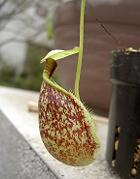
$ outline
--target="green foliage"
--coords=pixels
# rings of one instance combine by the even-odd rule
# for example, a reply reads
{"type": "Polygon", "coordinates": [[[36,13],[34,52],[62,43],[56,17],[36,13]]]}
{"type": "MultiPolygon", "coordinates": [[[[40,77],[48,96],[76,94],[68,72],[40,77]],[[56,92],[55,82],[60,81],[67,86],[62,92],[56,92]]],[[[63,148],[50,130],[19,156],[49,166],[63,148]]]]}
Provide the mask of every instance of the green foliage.
{"type": "Polygon", "coordinates": [[[0,85],[8,86],[6,85],[11,84],[11,86],[13,86],[15,85],[12,85],[14,80],[13,76],[14,77],[15,76],[15,72],[13,68],[9,66],[5,63],[4,62],[3,60],[0,60],[0,85]]]}
{"type": "Polygon", "coordinates": [[[51,39],[49,40],[53,39],[54,35],[54,31],[53,27],[52,18],[51,16],[48,16],[47,21],[47,31],[48,39],[51,39]]]}
{"type": "Polygon", "coordinates": [[[47,49],[33,45],[29,45],[27,54],[27,58],[25,62],[24,69],[22,73],[23,74],[18,75],[15,73],[15,69],[12,67],[8,65],[1,60],[0,61],[0,85],[1,85],[20,88],[33,90],[37,91],[41,88],[40,87],[42,80],[42,75],[43,65],[40,65],[40,60],[46,53],[47,49]]]}
{"type": "Polygon", "coordinates": [[[46,53],[46,49],[45,49],[41,47],[30,45],[28,48],[27,58],[25,62],[25,66],[24,71],[22,75],[24,79],[24,84],[23,88],[29,87],[28,88],[28,89],[37,90],[41,89],[40,88],[40,87],[42,80],[42,74],[43,66],[40,65],[40,60],[45,53],[46,53]]]}

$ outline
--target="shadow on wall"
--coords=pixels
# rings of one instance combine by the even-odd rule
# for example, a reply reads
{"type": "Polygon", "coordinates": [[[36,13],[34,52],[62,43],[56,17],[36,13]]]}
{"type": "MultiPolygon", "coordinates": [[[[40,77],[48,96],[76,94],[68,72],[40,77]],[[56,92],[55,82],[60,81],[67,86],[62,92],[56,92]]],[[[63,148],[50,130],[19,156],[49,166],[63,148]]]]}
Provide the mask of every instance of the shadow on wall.
{"type": "MultiPolygon", "coordinates": [[[[108,115],[108,113],[111,95],[111,84],[109,75],[110,71],[111,57],[112,59],[111,51],[118,49],[118,45],[107,35],[101,27],[95,20],[97,17],[114,36],[123,43],[124,48],[130,47],[139,48],[140,40],[140,23],[139,24],[140,13],[139,8],[140,2],[135,0],[134,1],[126,0],[123,1],[115,1],[118,3],[108,3],[112,1],[110,1],[99,4],[95,3],[95,6],[92,6],[92,2],[86,6],[86,13],[85,36],[85,42],[84,59],[82,71],[81,86],[81,93],[82,99],[86,101],[89,106],[93,108],[96,113],[104,115],[108,115]]],[[[55,16],[55,48],[68,49],[79,44],[79,24],[80,4],[73,0],[68,2],[61,4],[57,10],[55,16]]],[[[74,84],[76,61],[77,57],[72,57],[67,61],[61,61],[57,71],[61,83],[65,85],[63,86],[68,89],[73,89],[74,84]]]]}

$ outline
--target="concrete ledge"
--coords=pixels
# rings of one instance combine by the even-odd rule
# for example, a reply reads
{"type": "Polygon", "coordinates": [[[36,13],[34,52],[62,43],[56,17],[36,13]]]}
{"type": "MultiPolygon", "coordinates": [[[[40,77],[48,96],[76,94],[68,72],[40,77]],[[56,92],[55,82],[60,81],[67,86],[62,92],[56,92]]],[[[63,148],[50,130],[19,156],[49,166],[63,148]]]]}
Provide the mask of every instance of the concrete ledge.
{"type": "Polygon", "coordinates": [[[57,178],[54,174],[35,151],[33,149],[30,145],[25,139],[16,129],[10,122],[3,114],[4,113],[0,112],[0,140],[0,178],[3,179],[46,179],[44,178],[51,179],[57,179],[57,178]]]}
{"type": "MultiPolygon", "coordinates": [[[[10,88],[0,87],[0,125],[0,178],[3,179],[54,179],[58,178],[67,179],[119,179],[109,169],[105,161],[105,155],[107,127],[107,123],[99,122],[97,123],[98,133],[101,143],[101,149],[98,155],[96,160],[90,165],[86,167],[73,167],[63,164],[52,157],[46,150],[41,140],[38,127],[38,115],[33,113],[28,113],[27,108],[27,104],[29,100],[38,101],[38,93],[10,88]]],[[[99,120],[97,121],[102,121],[102,118],[96,116],[99,120]]]]}

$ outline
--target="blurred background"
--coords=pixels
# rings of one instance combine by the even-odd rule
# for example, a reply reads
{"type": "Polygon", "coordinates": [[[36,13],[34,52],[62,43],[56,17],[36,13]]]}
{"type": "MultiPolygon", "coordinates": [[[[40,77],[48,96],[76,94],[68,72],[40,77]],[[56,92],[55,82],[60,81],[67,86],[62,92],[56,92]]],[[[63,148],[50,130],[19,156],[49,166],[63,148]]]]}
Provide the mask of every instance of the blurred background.
{"type": "MultiPolygon", "coordinates": [[[[80,5],[81,0],[0,0],[0,85],[39,91],[42,80],[42,73],[43,67],[40,63],[40,59],[45,56],[48,51],[54,49],[68,49],[78,45],[79,41],[79,27],[80,5]]],[[[120,48],[124,48],[131,47],[139,49],[140,47],[140,10],[140,1],[136,0],[87,0],[85,24],[85,41],[84,58],[80,88],[81,97],[90,108],[94,109],[95,113],[107,116],[109,107],[111,92],[111,84],[109,75],[109,71],[112,57],[111,52],[120,48]],[[108,35],[100,24],[96,19],[100,21],[112,35],[115,39],[108,35]]],[[[54,77],[58,83],[62,85],[64,88],[73,90],[77,59],[77,56],[69,58],[71,60],[62,60],[59,64],[54,77]]]]}

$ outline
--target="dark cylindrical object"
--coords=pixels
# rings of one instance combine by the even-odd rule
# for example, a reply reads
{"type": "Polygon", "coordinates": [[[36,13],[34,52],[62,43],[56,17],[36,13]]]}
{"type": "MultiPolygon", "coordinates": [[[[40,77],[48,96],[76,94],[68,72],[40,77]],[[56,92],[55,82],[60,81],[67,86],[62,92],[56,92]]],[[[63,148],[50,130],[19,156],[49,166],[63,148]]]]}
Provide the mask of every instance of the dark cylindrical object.
{"type": "Polygon", "coordinates": [[[117,173],[125,179],[140,179],[140,52],[136,51],[129,51],[121,52],[123,51],[118,51],[113,53],[113,61],[111,67],[111,78],[113,86],[112,96],[110,110],[110,114],[109,119],[110,117],[108,136],[107,150],[106,157],[109,164],[117,173]]]}

